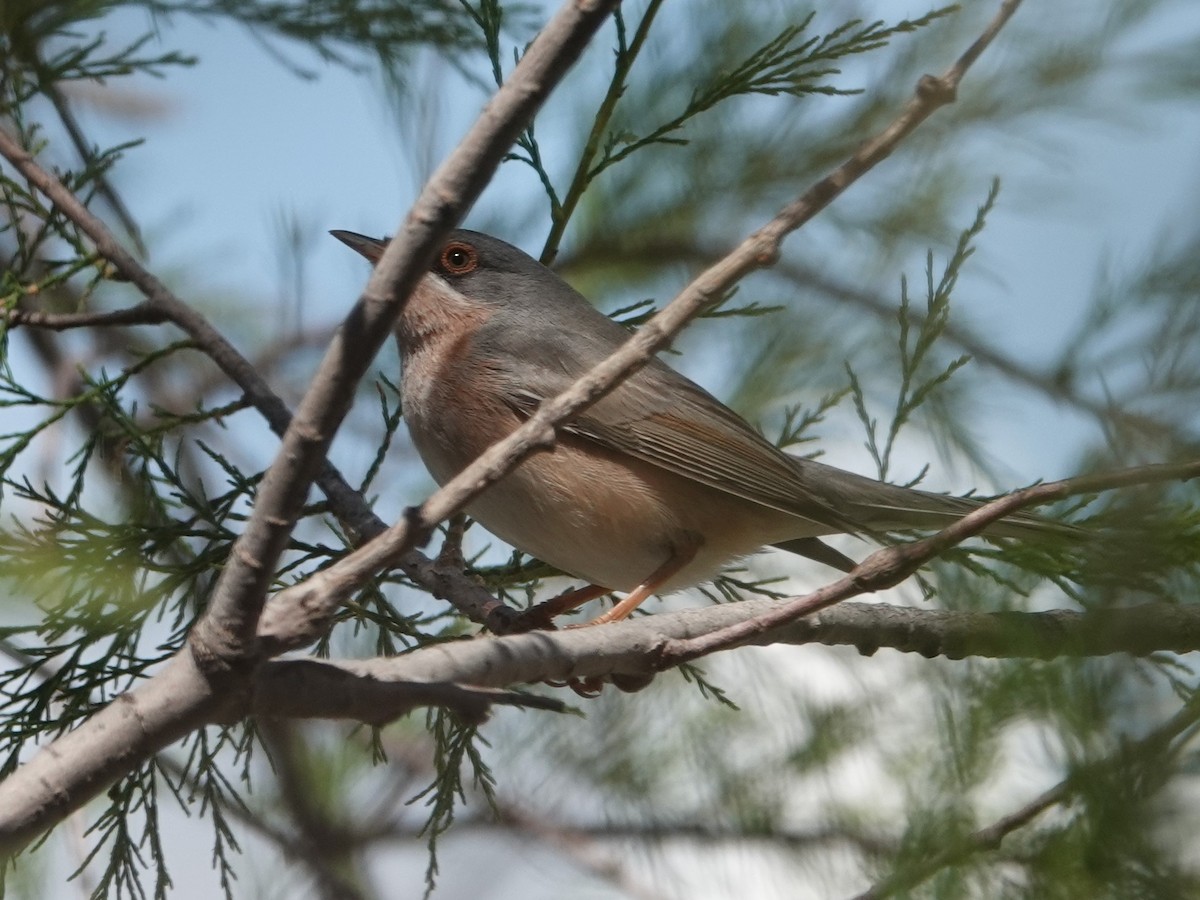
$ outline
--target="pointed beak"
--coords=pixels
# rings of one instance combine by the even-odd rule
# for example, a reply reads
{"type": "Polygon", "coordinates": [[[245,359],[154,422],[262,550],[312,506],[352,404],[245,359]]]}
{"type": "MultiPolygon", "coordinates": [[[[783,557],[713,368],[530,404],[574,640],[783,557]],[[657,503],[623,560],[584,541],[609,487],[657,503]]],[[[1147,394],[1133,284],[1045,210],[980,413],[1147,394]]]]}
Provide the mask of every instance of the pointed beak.
{"type": "Polygon", "coordinates": [[[365,236],[351,231],[341,230],[330,230],[330,234],[362,255],[373,264],[377,263],[390,239],[378,239],[365,236]]]}

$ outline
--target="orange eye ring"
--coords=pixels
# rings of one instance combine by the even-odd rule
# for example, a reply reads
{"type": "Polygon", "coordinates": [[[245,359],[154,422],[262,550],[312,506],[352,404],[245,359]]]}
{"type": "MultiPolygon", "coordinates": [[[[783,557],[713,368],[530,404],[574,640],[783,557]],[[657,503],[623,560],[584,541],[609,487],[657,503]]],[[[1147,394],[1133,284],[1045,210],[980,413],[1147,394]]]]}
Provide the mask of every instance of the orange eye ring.
{"type": "Polygon", "coordinates": [[[438,262],[441,269],[449,275],[465,275],[475,270],[478,266],[478,255],[476,250],[471,244],[461,241],[451,241],[442,249],[438,262]]]}

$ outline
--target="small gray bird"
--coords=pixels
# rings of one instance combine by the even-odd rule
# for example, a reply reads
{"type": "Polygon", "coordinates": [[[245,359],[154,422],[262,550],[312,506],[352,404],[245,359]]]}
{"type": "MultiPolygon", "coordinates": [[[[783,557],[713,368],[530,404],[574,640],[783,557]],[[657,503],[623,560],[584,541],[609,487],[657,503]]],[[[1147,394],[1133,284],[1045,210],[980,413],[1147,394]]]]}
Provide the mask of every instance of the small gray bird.
{"type": "MultiPolygon", "coordinates": [[[[711,579],[730,561],[773,545],[847,572],[855,562],[817,539],[819,535],[941,528],[979,506],[978,502],[894,486],[782,452],[709,393],[656,358],[564,427],[553,450],[533,456],[471,503],[468,512],[503,541],[593,585],[576,593],[578,603],[617,589],[631,594],[596,622],[624,619],[652,593],[665,593],[711,579]]],[[[630,335],[547,268],[513,246],[480,232],[454,231],[406,305],[395,330],[403,360],[402,403],[413,442],[435,480],[443,485],[495,442],[510,434],[545,400],[554,397],[619,347],[630,335]]],[[[989,529],[989,534],[1020,537],[1069,527],[1019,514],[989,529]]],[[[335,230],[333,235],[375,263],[388,241],[335,230]]]]}

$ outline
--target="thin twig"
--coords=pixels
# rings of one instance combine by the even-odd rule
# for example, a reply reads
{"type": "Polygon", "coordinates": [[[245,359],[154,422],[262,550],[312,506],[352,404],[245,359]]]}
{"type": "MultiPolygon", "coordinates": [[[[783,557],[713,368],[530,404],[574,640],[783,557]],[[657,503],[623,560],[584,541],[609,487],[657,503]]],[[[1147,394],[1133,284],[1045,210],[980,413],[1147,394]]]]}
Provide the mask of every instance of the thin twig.
{"type": "Polygon", "coordinates": [[[22,325],[56,331],[85,327],[129,326],[136,325],[154,325],[172,321],[171,317],[166,311],[147,302],[143,302],[129,308],[104,312],[54,313],[25,309],[0,310],[0,314],[12,328],[22,325]]]}
{"type": "MultiPolygon", "coordinates": [[[[37,69],[42,79],[47,94],[85,166],[95,166],[96,162],[92,147],[77,120],[66,97],[48,73],[44,63],[38,58],[37,69]]],[[[144,257],[147,253],[137,222],[105,173],[101,171],[95,175],[95,184],[100,195],[106,200],[140,255],[144,257]]]]}
{"type": "MultiPolygon", "coordinates": [[[[1121,428],[1150,440],[1168,440],[1180,447],[1195,447],[1196,438],[1179,425],[1140,411],[1122,409],[1110,399],[1097,399],[1085,393],[1069,378],[1053,368],[1039,369],[1001,350],[961,325],[948,322],[943,336],[970,353],[973,361],[989,366],[1013,382],[1037,391],[1052,401],[1072,406],[1094,418],[1102,428],[1121,428]]],[[[642,262],[659,267],[670,262],[706,264],[724,253],[692,241],[660,237],[642,241],[633,246],[601,237],[589,240],[579,254],[562,259],[557,271],[568,272],[574,268],[587,268],[618,253],[625,263],[642,262]]],[[[779,275],[834,302],[849,304],[893,325],[896,318],[896,306],[879,295],[836,279],[814,267],[784,259],[774,269],[779,275]]],[[[919,327],[926,319],[918,308],[910,308],[908,316],[919,327]]]]}
{"type": "Polygon", "coordinates": [[[953,847],[933,855],[919,865],[896,873],[855,897],[854,900],[883,900],[920,883],[939,871],[967,858],[978,851],[996,849],[1007,835],[1029,823],[1046,810],[1060,803],[1069,796],[1068,784],[1064,781],[1045,792],[1018,810],[975,832],[968,835],[953,847]]]}
{"type": "Polygon", "coordinates": [[[258,724],[258,730],[271,761],[280,806],[293,825],[297,836],[290,843],[302,850],[300,863],[312,873],[314,892],[319,900],[365,900],[370,894],[362,888],[367,876],[363,855],[368,843],[349,840],[353,819],[342,822],[345,817],[334,814],[326,791],[314,791],[314,778],[318,770],[304,758],[307,751],[304,735],[293,723],[265,717],[258,724]]]}
{"type": "Polygon", "coordinates": [[[588,185],[597,174],[593,169],[593,163],[620,99],[625,94],[627,77],[646,39],[663,0],[650,0],[640,20],[632,41],[617,56],[610,85],[598,109],[591,129],[577,163],[575,172],[561,204],[553,210],[553,223],[539,259],[544,265],[553,266],[565,230],[588,185]]]}
{"type": "Polygon", "coordinates": [[[583,831],[560,822],[546,821],[509,805],[496,811],[504,824],[528,836],[542,841],[562,854],[583,870],[611,884],[631,900],[662,900],[666,895],[654,890],[634,878],[626,864],[626,854],[605,846],[583,831]]]}

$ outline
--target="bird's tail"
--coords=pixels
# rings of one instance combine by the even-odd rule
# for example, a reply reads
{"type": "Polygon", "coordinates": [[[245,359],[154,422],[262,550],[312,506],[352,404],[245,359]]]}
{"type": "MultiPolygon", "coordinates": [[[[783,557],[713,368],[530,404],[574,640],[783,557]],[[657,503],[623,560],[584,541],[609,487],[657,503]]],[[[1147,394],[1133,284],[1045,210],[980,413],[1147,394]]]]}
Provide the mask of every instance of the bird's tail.
{"type": "MultiPolygon", "coordinates": [[[[821,468],[820,477],[833,505],[847,519],[859,525],[864,532],[934,530],[946,527],[994,498],[962,498],[892,485],[817,463],[821,468]]],[[[1064,538],[1081,538],[1087,533],[1083,528],[1018,511],[991,525],[984,531],[984,535],[1031,540],[1053,536],[1064,538]]],[[[810,477],[815,473],[808,469],[810,477]]]]}

